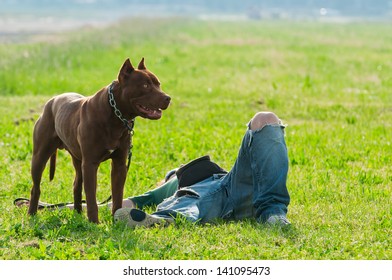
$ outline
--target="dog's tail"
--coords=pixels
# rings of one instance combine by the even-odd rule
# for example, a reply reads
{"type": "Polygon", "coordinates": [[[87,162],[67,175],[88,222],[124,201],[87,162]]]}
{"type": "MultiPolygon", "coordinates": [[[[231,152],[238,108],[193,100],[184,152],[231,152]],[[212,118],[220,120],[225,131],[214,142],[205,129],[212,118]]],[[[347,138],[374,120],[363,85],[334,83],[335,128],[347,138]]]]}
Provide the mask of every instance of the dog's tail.
{"type": "Polygon", "coordinates": [[[56,162],[57,154],[57,148],[55,152],[54,152],[50,158],[50,172],[49,177],[50,181],[52,181],[54,177],[55,173],[56,162]]]}

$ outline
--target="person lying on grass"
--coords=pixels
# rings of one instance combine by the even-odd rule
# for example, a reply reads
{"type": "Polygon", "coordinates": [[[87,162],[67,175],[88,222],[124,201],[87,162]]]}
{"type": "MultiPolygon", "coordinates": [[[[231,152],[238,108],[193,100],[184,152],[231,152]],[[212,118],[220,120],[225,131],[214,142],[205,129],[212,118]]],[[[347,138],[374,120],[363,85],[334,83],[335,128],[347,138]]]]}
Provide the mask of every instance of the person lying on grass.
{"type": "MultiPolygon", "coordinates": [[[[217,219],[230,220],[239,220],[247,218],[254,218],[259,222],[283,227],[291,225],[286,216],[290,199],[286,184],[288,169],[288,158],[286,144],[284,138],[284,130],[285,126],[275,114],[270,112],[258,112],[250,121],[242,142],[236,161],[230,172],[227,172],[214,163],[210,161],[208,156],[197,159],[186,165],[167,173],[164,183],[155,189],[139,196],[130,197],[123,200],[122,208],[118,209],[114,215],[114,221],[123,222],[132,228],[139,226],[149,227],[160,224],[170,224],[175,222],[177,216],[183,217],[192,222],[199,222],[203,223],[212,222],[217,219]],[[139,209],[152,205],[157,205],[156,211],[150,215],[139,209]]],[[[65,207],[72,208],[72,203],[65,207]]]]}

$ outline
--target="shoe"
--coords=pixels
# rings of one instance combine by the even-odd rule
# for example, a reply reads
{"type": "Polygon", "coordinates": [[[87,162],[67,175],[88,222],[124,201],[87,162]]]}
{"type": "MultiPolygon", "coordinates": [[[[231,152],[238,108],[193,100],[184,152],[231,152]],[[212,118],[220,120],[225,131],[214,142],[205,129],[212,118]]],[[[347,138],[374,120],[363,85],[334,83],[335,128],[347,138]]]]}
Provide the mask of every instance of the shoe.
{"type": "Polygon", "coordinates": [[[287,216],[281,215],[271,215],[267,220],[265,223],[268,225],[282,227],[286,227],[290,225],[292,225],[291,224],[286,217],[287,216]]]}
{"type": "Polygon", "coordinates": [[[139,226],[144,227],[151,227],[155,225],[167,225],[174,222],[174,220],[172,219],[168,219],[155,217],[144,212],[138,209],[132,208],[120,208],[115,212],[114,217],[114,221],[117,222],[121,221],[126,223],[128,227],[134,228],[139,226]]]}

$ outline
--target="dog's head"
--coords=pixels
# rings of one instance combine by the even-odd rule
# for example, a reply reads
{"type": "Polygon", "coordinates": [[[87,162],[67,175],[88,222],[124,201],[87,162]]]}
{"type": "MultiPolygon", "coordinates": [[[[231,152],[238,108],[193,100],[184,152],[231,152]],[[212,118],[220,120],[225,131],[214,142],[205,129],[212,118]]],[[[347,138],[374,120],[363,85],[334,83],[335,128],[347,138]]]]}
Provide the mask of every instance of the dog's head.
{"type": "Polygon", "coordinates": [[[159,79],[151,72],[147,69],[144,62],[144,58],[143,57],[137,68],[133,67],[129,59],[125,61],[120,70],[118,76],[118,80],[120,85],[121,91],[120,97],[122,101],[122,105],[126,107],[127,112],[131,115],[135,115],[154,120],[160,119],[162,115],[162,111],[168,108],[171,98],[161,90],[161,85],[159,79]]]}

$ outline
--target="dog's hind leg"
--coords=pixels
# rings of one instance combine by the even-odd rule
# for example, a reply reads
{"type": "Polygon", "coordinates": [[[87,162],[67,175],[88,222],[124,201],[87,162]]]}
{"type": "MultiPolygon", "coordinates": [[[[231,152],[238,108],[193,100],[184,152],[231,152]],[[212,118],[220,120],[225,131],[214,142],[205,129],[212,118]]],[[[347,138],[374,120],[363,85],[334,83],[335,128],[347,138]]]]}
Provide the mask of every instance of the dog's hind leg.
{"type": "Polygon", "coordinates": [[[45,105],[44,111],[42,115],[37,121],[34,128],[33,137],[33,152],[31,166],[31,174],[33,182],[33,186],[31,192],[28,214],[32,215],[37,212],[39,199],[40,195],[40,185],[43,171],[49,158],[55,154],[57,149],[61,146],[62,143],[60,139],[57,135],[55,131],[52,110],[51,112],[51,107],[52,101],[50,101],[45,105]]]}
{"type": "Polygon", "coordinates": [[[72,155],[72,159],[76,174],[75,175],[74,183],[73,187],[74,203],[74,210],[75,210],[79,213],[83,212],[82,211],[82,199],[83,179],[82,172],[81,161],[76,158],[72,155]]]}
{"type": "Polygon", "coordinates": [[[40,195],[40,185],[43,171],[44,171],[47,162],[52,155],[56,152],[60,139],[51,139],[43,138],[38,145],[37,141],[34,141],[34,147],[32,159],[31,170],[31,174],[33,182],[33,186],[31,192],[30,200],[28,213],[31,215],[35,214],[37,212],[39,199],[40,195]]]}

